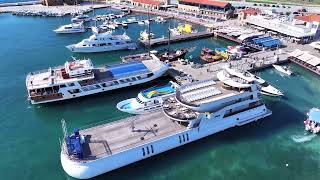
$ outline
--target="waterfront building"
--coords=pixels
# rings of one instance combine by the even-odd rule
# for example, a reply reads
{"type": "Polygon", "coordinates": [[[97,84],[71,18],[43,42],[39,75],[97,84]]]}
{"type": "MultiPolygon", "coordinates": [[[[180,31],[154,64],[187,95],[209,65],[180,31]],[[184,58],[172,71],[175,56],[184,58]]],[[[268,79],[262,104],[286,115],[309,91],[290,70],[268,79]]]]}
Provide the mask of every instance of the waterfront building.
{"type": "Polygon", "coordinates": [[[179,0],[178,3],[178,9],[186,13],[192,13],[196,15],[200,15],[204,16],[217,18],[225,20],[231,18],[229,17],[233,17],[234,9],[234,8],[230,3],[226,2],[210,0],[179,0]]]}
{"type": "Polygon", "coordinates": [[[168,3],[168,1],[166,0],[132,0],[131,3],[135,6],[136,6],[149,9],[153,9],[158,10],[163,6],[167,5],[168,3]]]}
{"type": "Polygon", "coordinates": [[[255,15],[253,15],[246,18],[245,23],[249,25],[253,25],[254,27],[258,27],[262,28],[272,34],[279,35],[288,38],[290,41],[300,43],[307,43],[319,37],[319,22],[311,21],[313,22],[307,21],[303,21],[299,19],[301,18],[306,20],[310,20],[308,18],[298,17],[292,20],[271,16],[255,15]]]}
{"type": "Polygon", "coordinates": [[[320,75],[320,58],[313,55],[306,51],[302,51],[298,49],[295,49],[293,52],[289,53],[289,59],[293,62],[315,73],[319,75],[320,75]]]}
{"type": "Polygon", "coordinates": [[[257,15],[261,13],[261,10],[257,8],[247,8],[249,9],[240,10],[238,14],[238,20],[241,21],[245,20],[246,18],[252,15],[257,15]]]}

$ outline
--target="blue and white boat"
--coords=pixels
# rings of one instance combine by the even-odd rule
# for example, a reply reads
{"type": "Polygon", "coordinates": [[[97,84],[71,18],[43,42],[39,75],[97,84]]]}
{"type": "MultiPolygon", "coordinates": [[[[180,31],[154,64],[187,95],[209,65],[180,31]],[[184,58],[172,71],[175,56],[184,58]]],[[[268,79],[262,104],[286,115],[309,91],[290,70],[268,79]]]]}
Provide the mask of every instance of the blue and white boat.
{"type": "Polygon", "coordinates": [[[163,75],[168,70],[168,66],[162,62],[155,56],[151,55],[151,59],[146,61],[138,62],[123,63],[109,66],[109,65],[94,67],[90,59],[68,61],[62,66],[51,68],[44,70],[30,73],[26,79],[26,84],[28,92],[28,99],[34,104],[44,103],[69,99],[112,90],[139,84],[151,81],[163,75]]]}
{"type": "Polygon", "coordinates": [[[152,112],[161,109],[163,101],[168,98],[173,98],[175,93],[176,89],[179,85],[171,81],[169,83],[163,86],[157,86],[141,91],[136,98],[133,98],[122,101],[117,104],[117,108],[121,111],[126,112],[132,114],[142,114],[152,112]]]}
{"type": "Polygon", "coordinates": [[[310,132],[316,134],[320,132],[320,109],[318,108],[312,108],[312,110],[311,108],[307,114],[308,117],[307,120],[304,121],[305,126],[305,130],[310,132]]]}

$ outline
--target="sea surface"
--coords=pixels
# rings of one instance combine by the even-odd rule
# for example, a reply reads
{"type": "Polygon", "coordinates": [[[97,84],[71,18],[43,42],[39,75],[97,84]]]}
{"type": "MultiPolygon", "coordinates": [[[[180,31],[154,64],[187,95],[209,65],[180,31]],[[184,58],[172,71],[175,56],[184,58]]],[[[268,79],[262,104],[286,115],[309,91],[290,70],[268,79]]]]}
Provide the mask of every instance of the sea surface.
{"type": "MultiPolygon", "coordinates": [[[[115,106],[119,101],[136,96],[139,91],[158,83],[169,81],[164,78],[149,84],[137,86],[82,98],[45,105],[31,105],[27,100],[25,83],[26,73],[62,64],[72,56],[80,58],[91,58],[95,65],[120,62],[120,56],[146,51],[141,47],[135,51],[122,51],[81,55],[71,53],[65,46],[79,41],[90,36],[91,32],[74,35],[57,35],[51,31],[59,26],[70,22],[70,17],[56,18],[24,17],[13,16],[9,14],[0,14],[0,95],[0,135],[1,139],[0,148],[0,179],[9,180],[41,180],[49,180],[72,179],[63,170],[60,163],[60,149],[59,140],[62,136],[61,119],[65,119],[70,132],[75,128],[103,121],[110,122],[129,115],[118,111],[115,106]]],[[[156,156],[102,175],[94,179],[113,179],[117,180],[124,179],[159,180],[170,179],[180,180],[195,179],[201,180],[212,179],[235,179],[239,180],[258,179],[315,180],[320,178],[320,141],[319,137],[310,138],[304,131],[303,122],[306,113],[311,107],[320,107],[320,81],[319,77],[295,65],[289,64],[297,76],[289,77],[285,76],[272,69],[268,69],[257,73],[284,92],[285,98],[264,98],[267,105],[273,112],[272,116],[255,123],[230,129],[184,146],[156,156]]],[[[202,47],[225,47],[234,43],[220,39],[206,38],[172,45],[172,47],[188,47],[197,46],[196,50],[187,55],[196,61],[202,47]]],[[[114,33],[118,34],[126,32],[132,39],[137,39],[140,32],[147,27],[137,25],[129,25],[128,29],[119,29],[114,33]]],[[[151,29],[158,36],[166,35],[169,23],[161,24],[152,23],[151,29]]],[[[97,14],[110,12],[110,10],[98,10],[97,14]]],[[[175,26],[182,22],[172,21],[170,26],[175,26]]],[[[142,15],[135,15],[139,18],[147,18],[142,15]]]]}

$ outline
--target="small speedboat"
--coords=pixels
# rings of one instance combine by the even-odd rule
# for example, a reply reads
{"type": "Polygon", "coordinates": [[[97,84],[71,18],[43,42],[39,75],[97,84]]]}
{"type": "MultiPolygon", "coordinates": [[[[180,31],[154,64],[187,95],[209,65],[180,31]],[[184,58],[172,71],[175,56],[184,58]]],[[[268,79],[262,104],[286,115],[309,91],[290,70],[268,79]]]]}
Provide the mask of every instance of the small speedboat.
{"type": "Polygon", "coordinates": [[[143,26],[145,23],[143,21],[139,21],[138,24],[139,25],[143,26]]]}
{"type": "Polygon", "coordinates": [[[145,41],[150,39],[148,38],[153,39],[155,37],[154,33],[150,32],[150,33],[146,30],[142,31],[141,30],[139,40],[141,41],[145,41]]]}
{"type": "Polygon", "coordinates": [[[290,69],[289,71],[289,68],[277,65],[273,65],[274,68],[278,71],[287,75],[291,76],[293,73],[290,69]]]}
{"type": "Polygon", "coordinates": [[[91,18],[87,15],[78,15],[71,19],[72,22],[86,22],[91,20],[91,18]]]}
{"type": "Polygon", "coordinates": [[[308,118],[304,121],[305,126],[305,130],[310,132],[316,134],[320,132],[320,109],[318,108],[312,108],[312,110],[311,108],[307,114],[308,118]]]}

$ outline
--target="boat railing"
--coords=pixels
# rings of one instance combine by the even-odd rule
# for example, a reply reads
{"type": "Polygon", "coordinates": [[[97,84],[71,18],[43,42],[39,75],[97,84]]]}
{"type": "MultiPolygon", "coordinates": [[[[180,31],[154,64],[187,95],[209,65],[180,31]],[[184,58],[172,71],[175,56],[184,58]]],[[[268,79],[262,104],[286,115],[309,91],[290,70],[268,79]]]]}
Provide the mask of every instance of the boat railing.
{"type": "Polygon", "coordinates": [[[115,118],[109,118],[105,120],[90,124],[77,128],[79,129],[83,132],[85,132],[90,129],[98,128],[102,126],[107,126],[117,123],[126,121],[132,118],[136,118],[136,116],[130,115],[128,116],[122,116],[115,118]]]}

